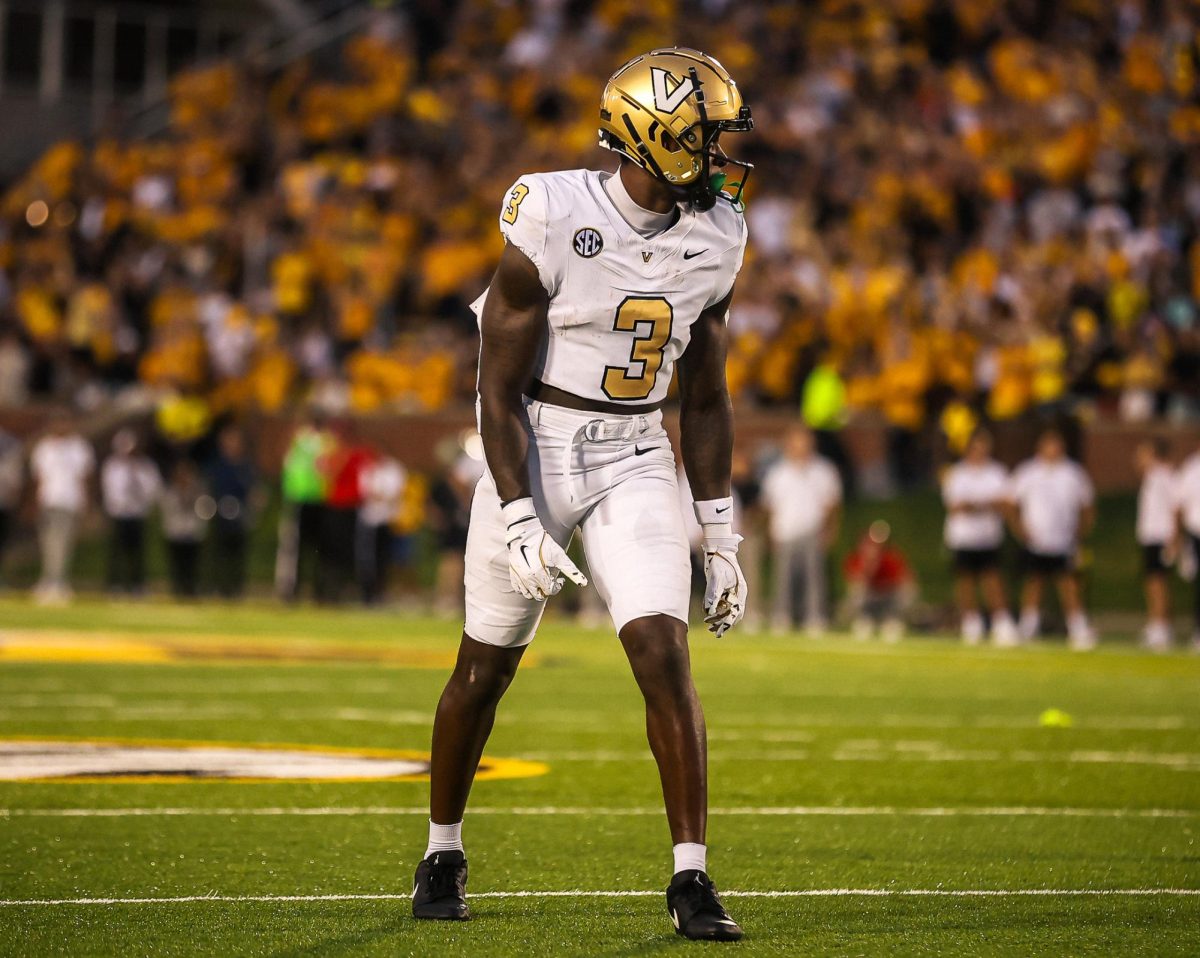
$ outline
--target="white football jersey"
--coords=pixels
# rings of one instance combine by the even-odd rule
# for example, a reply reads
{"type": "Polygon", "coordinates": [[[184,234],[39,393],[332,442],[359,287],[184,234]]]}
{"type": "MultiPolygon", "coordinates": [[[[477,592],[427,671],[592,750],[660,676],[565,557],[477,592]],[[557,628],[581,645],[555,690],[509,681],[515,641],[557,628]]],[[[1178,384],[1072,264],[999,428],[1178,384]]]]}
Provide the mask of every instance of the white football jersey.
{"type": "MultiPolygon", "coordinates": [[[[682,208],[673,227],[645,239],[624,220],[604,190],[603,183],[612,174],[587,170],[523,175],[510,189],[500,216],[501,234],[533,262],[549,295],[548,330],[533,370],[536,379],[578,396],[605,403],[654,404],[665,400],[675,363],[690,342],[692,325],[704,310],[722,301],[731,290],[742,263],[747,235],[744,216],[723,198],[705,213],[682,208]]],[[[481,317],[486,292],[472,307],[481,317]]]]}

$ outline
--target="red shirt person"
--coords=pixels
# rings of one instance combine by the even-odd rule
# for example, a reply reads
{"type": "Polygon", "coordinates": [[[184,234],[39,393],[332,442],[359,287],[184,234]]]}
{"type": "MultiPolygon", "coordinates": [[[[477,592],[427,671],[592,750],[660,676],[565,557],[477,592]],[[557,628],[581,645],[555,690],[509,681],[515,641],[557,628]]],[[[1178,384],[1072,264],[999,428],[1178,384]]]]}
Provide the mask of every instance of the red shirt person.
{"type": "Polygon", "coordinates": [[[903,553],[890,542],[890,525],[881,520],[873,523],[844,561],[843,571],[847,584],[847,598],[852,621],[852,629],[856,638],[870,638],[877,624],[884,641],[896,641],[903,636],[905,613],[915,594],[915,583],[911,568],[903,553]]]}

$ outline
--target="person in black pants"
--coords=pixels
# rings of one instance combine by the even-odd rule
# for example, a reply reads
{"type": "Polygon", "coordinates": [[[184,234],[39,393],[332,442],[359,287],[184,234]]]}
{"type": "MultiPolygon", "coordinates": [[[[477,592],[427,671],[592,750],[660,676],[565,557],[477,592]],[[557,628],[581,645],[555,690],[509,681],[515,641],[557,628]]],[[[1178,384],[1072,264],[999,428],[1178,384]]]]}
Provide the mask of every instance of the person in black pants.
{"type": "Polygon", "coordinates": [[[210,545],[212,580],[218,594],[227,599],[240,598],[245,588],[247,554],[254,515],[257,510],[259,496],[257,471],[247,454],[244,434],[237,426],[227,426],[218,434],[218,452],[208,466],[206,480],[215,509],[210,532],[210,545]]]}
{"type": "Polygon", "coordinates": [[[169,574],[173,596],[179,598],[195,598],[199,591],[199,558],[207,517],[211,511],[211,499],[206,495],[195,465],[187,460],[180,460],[173,467],[169,484],[163,494],[161,505],[163,528],[167,546],[169,574]]]}

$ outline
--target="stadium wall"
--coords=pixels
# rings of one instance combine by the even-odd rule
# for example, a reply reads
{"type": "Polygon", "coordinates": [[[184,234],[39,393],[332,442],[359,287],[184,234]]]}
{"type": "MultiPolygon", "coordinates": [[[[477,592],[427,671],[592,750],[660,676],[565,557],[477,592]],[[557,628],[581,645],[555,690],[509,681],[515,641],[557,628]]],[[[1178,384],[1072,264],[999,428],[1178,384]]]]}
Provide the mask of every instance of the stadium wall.
{"type": "MultiPolygon", "coordinates": [[[[1139,480],[1132,460],[1137,443],[1148,437],[1161,437],[1169,444],[1171,458],[1177,462],[1200,447],[1200,426],[1163,423],[1133,424],[1100,420],[1079,426],[1072,444],[1102,494],[1121,493],[1136,490],[1139,480]]],[[[380,415],[346,419],[358,439],[398,458],[410,468],[435,473],[439,467],[437,447],[442,441],[474,426],[473,412],[464,410],[426,414],[380,415]]],[[[887,458],[888,430],[884,422],[866,418],[844,428],[837,434],[857,474],[863,476],[882,471],[887,458]]],[[[266,475],[276,476],[296,420],[291,414],[259,415],[245,422],[260,467],[266,475]]],[[[762,445],[776,442],[796,418],[780,412],[738,412],[736,423],[739,448],[751,455],[762,445]]],[[[997,457],[1011,466],[1031,454],[1038,430],[1038,425],[1023,421],[994,425],[997,457]]],[[[32,406],[0,410],[0,428],[20,437],[34,437],[55,411],[54,407],[32,406]]],[[[928,455],[933,459],[932,476],[949,457],[939,443],[929,443],[928,455]]],[[[90,437],[95,441],[106,440],[115,427],[110,416],[90,437]]],[[[666,424],[674,439],[678,437],[677,414],[667,413],[666,424]]],[[[88,433],[85,422],[79,427],[88,433]]]]}

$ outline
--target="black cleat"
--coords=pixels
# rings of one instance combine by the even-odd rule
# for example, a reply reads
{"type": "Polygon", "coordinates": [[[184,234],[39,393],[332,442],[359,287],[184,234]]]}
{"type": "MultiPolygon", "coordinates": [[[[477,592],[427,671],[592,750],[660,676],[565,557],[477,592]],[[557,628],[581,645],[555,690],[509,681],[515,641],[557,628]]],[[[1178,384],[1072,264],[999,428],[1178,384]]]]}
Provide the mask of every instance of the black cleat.
{"type": "Polygon", "coordinates": [[[745,933],[724,908],[713,884],[705,872],[697,870],[684,870],[674,876],[666,892],[668,910],[677,934],[691,940],[738,941],[745,933]]]}
{"type": "Polygon", "coordinates": [[[462,851],[453,850],[434,853],[420,863],[415,873],[413,896],[413,916],[419,919],[448,920],[468,920],[471,914],[465,899],[465,890],[468,872],[466,859],[462,851]]]}

